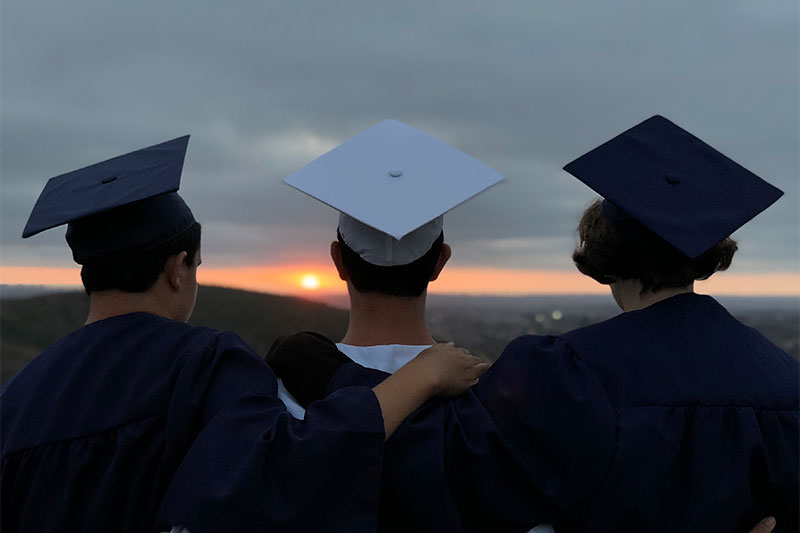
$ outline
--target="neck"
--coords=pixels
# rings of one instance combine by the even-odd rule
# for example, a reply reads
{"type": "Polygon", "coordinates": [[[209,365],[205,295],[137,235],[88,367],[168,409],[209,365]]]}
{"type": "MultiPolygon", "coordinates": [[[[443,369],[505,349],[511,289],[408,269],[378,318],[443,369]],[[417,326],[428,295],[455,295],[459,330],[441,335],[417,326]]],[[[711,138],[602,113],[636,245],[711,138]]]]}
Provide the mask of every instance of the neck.
{"type": "Polygon", "coordinates": [[[693,283],[684,287],[676,288],[669,288],[656,291],[641,292],[641,283],[636,280],[620,280],[611,285],[612,293],[617,303],[625,312],[643,309],[658,302],[668,299],[679,294],[689,293],[693,293],[693,283]]]}
{"type": "Polygon", "coordinates": [[[391,296],[374,293],[360,293],[349,286],[351,306],[348,329],[342,343],[358,346],[368,346],[394,344],[417,345],[426,345],[435,343],[428,330],[425,313],[426,292],[419,297],[408,298],[391,296]]]}
{"type": "Polygon", "coordinates": [[[108,290],[90,293],[90,309],[85,325],[112,317],[137,312],[144,312],[168,318],[174,318],[168,307],[155,291],[149,291],[138,293],[132,293],[116,290],[108,290]]]}

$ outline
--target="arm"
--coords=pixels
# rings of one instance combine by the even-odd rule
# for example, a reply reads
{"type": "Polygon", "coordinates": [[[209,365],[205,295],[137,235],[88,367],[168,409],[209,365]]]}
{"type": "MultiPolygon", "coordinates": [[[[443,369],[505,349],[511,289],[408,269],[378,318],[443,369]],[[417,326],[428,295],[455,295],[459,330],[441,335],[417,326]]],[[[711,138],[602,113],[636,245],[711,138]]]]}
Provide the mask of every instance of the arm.
{"type": "Polygon", "coordinates": [[[372,389],[380,403],[387,440],[392,435],[404,419],[434,395],[453,397],[464,393],[468,387],[476,384],[480,375],[488,369],[488,365],[465,350],[456,347],[451,343],[439,344],[425,350],[385,380],[372,389]]]}
{"type": "MultiPolygon", "coordinates": [[[[363,386],[371,386],[381,407],[387,439],[405,418],[432,396],[443,396],[454,397],[464,393],[468,387],[476,383],[479,376],[488,369],[488,365],[465,350],[456,347],[451,343],[437,345],[421,352],[416,358],[391,375],[382,372],[364,369],[358,365],[348,365],[350,371],[365,378],[356,384],[363,386]]],[[[314,401],[325,397],[332,377],[347,363],[352,363],[348,357],[339,351],[335,344],[324,336],[311,332],[303,332],[278,339],[271,348],[265,359],[284,383],[293,396],[306,408],[314,401]]]]}
{"type": "Polygon", "coordinates": [[[482,368],[463,352],[449,345],[421,356],[394,380],[382,387],[349,387],[309,406],[305,421],[292,418],[276,395],[277,385],[273,372],[236,336],[223,336],[213,351],[204,358],[197,357],[183,370],[175,388],[178,407],[169,416],[185,431],[196,431],[196,437],[170,481],[159,511],[159,526],[182,525],[194,533],[206,531],[261,529],[273,531],[312,531],[371,532],[375,530],[386,430],[393,431],[405,415],[435,392],[451,393],[474,381],[482,368]],[[457,367],[465,370],[458,380],[441,378],[457,367]],[[199,422],[194,427],[186,424],[192,417],[199,422]],[[194,397],[187,408],[185,398],[194,397]]]}
{"type": "Polygon", "coordinates": [[[183,526],[193,532],[265,530],[282,532],[289,531],[374,532],[378,506],[385,432],[379,403],[370,387],[353,387],[339,391],[325,401],[317,402],[308,410],[306,420],[298,420],[290,416],[277,396],[277,382],[271,370],[236,336],[223,333],[209,353],[191,357],[183,366],[174,388],[174,404],[167,415],[167,443],[174,434],[187,435],[188,448],[180,452],[179,465],[175,471],[158,473],[164,484],[156,525],[168,529],[174,525],[183,526]]]}
{"type": "MultiPolygon", "coordinates": [[[[383,487],[391,487],[391,496],[383,499],[382,514],[402,531],[427,527],[431,530],[449,530],[456,524],[467,524],[474,531],[522,530],[537,524],[558,522],[592,495],[607,470],[614,448],[615,414],[594,375],[570,355],[561,343],[542,337],[528,337],[511,343],[497,362],[466,395],[448,402],[429,402],[408,418],[388,443],[385,451],[383,487]]],[[[331,389],[358,383],[369,385],[376,375],[351,363],[342,367],[331,379],[331,389]]]]}

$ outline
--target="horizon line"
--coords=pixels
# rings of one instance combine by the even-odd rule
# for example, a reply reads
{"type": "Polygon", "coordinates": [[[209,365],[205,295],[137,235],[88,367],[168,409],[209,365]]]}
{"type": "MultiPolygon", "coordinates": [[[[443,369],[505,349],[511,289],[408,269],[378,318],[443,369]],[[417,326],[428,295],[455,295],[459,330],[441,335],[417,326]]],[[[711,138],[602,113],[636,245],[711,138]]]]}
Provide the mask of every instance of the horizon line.
{"type": "MultiPolygon", "coordinates": [[[[475,293],[453,292],[429,292],[429,296],[439,297],[476,298],[501,298],[516,299],[554,297],[598,298],[611,297],[610,291],[606,293],[583,293],[567,292],[561,293],[553,292],[535,293],[475,293]]],[[[288,297],[324,302],[329,298],[347,298],[347,291],[324,291],[272,292],[228,285],[199,283],[199,288],[210,288],[230,290],[270,296],[288,297]]],[[[0,283],[0,288],[37,288],[53,290],[53,292],[84,292],[83,286],[79,284],[55,284],[37,283],[33,284],[21,283],[0,283]]],[[[800,295],[781,294],[777,295],[766,294],[716,294],[715,296],[726,298],[800,300],[800,295]]],[[[31,294],[17,299],[40,296],[41,294],[31,294]]],[[[705,294],[703,291],[697,294],[705,294]]],[[[608,303],[613,303],[610,299],[608,303]]]]}
{"type": "MultiPolygon", "coordinates": [[[[544,295],[610,294],[608,286],[602,285],[576,271],[513,269],[490,267],[465,267],[451,266],[443,271],[437,280],[430,284],[428,294],[511,296],[544,295]]],[[[346,286],[330,264],[301,263],[281,265],[202,268],[198,270],[197,278],[200,285],[219,286],[272,294],[292,295],[309,298],[319,295],[347,294],[346,286]],[[317,282],[313,289],[303,289],[302,279],[312,274],[317,282]]],[[[774,297],[800,298],[800,276],[797,272],[741,273],[727,271],[717,273],[708,280],[695,282],[696,292],[725,296],[774,297]]],[[[0,266],[0,284],[7,285],[73,286],[81,289],[80,266],[74,267],[34,267],[0,266]]]]}

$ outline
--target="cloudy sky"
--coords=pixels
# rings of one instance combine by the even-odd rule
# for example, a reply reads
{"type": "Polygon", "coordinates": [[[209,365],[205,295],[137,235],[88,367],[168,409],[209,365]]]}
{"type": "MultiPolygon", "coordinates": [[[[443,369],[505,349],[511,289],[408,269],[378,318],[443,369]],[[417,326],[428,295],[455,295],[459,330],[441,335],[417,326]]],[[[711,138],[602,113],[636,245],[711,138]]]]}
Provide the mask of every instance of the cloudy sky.
{"type": "Polygon", "coordinates": [[[568,161],[654,113],[664,115],[787,192],[777,204],[735,234],[741,248],[722,290],[798,294],[800,223],[798,3],[794,0],[548,1],[511,2],[411,0],[396,2],[271,0],[214,2],[193,0],[125,1],[3,0],[0,21],[0,138],[1,142],[0,261],[3,282],[58,282],[76,273],[60,228],[23,241],[19,236],[32,206],[48,178],[125,152],[191,133],[181,192],[204,226],[203,255],[206,281],[288,292],[292,276],[312,270],[334,285],[326,251],[335,231],[336,213],[279,182],[284,176],[362,130],[390,117],[431,133],[497,169],[508,181],[453,211],[446,219],[446,235],[455,252],[440,290],[500,292],[543,292],[552,284],[585,289],[570,260],[577,218],[595,195],[560,168],[568,161]]]}

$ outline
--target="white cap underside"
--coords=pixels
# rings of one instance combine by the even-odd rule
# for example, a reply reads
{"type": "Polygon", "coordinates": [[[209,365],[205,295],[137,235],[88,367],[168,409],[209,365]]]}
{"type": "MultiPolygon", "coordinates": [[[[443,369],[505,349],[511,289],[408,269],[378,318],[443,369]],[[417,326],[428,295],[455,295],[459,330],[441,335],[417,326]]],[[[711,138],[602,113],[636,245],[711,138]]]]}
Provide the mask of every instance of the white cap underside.
{"type": "Polygon", "coordinates": [[[339,219],[339,231],[344,241],[349,247],[366,261],[372,264],[380,266],[396,266],[408,264],[420,258],[429,251],[432,245],[442,232],[443,226],[443,217],[439,217],[425,224],[409,233],[399,240],[381,231],[371,227],[341,212],[339,219]]]}

